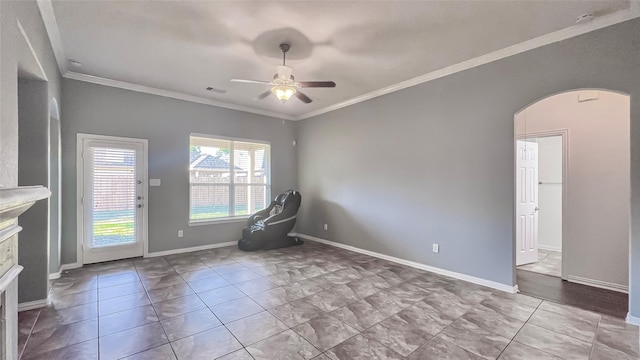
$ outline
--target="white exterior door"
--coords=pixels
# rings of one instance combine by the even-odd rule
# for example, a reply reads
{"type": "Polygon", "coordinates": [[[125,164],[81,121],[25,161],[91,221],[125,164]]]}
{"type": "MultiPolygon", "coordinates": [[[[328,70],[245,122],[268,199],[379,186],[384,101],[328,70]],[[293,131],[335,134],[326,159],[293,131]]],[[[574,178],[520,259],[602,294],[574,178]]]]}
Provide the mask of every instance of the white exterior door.
{"type": "Polygon", "coordinates": [[[517,140],[516,163],[517,170],[516,175],[516,264],[517,266],[538,261],[538,153],[538,144],[536,143],[517,140]]]}
{"type": "Polygon", "coordinates": [[[79,192],[79,214],[78,235],[82,238],[78,245],[83,264],[143,256],[145,247],[147,212],[145,206],[147,190],[146,185],[147,163],[147,140],[78,134],[78,149],[81,149],[78,171],[81,186],[79,192]]]}

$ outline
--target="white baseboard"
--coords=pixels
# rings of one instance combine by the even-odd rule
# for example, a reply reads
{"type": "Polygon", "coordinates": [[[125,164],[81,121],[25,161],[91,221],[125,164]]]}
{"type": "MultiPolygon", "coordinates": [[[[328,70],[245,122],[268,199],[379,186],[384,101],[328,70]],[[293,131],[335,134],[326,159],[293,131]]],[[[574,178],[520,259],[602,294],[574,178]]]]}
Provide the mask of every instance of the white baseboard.
{"type": "Polygon", "coordinates": [[[175,254],[191,252],[210,249],[230,246],[237,245],[237,241],[232,241],[230,242],[220,243],[216,244],[212,244],[194,247],[184,248],[164,251],[148,253],[145,257],[154,257],[171,255],[175,254]]]}
{"type": "Polygon", "coordinates": [[[60,273],[61,273],[66,270],[68,270],[80,268],[84,265],[81,264],[76,262],[76,263],[65,264],[61,265],[60,269],[60,273]]]}
{"type": "Polygon", "coordinates": [[[454,278],[480,285],[511,293],[517,293],[518,289],[517,285],[513,286],[499,283],[484,279],[431,266],[379,253],[323,239],[299,233],[293,234],[294,235],[301,238],[329,245],[378,258],[419,269],[454,278]]]}
{"type": "Polygon", "coordinates": [[[637,325],[635,326],[640,326],[640,317],[636,317],[631,315],[628,313],[626,318],[626,322],[630,324],[637,325]]]}
{"type": "Polygon", "coordinates": [[[548,246],[546,245],[538,244],[538,249],[543,250],[558,252],[562,252],[562,251],[561,247],[548,246]]]}
{"type": "Polygon", "coordinates": [[[569,275],[567,279],[570,282],[576,283],[589,286],[610,290],[618,292],[627,293],[628,295],[628,286],[613,283],[597,280],[591,279],[570,275],[569,275]]]}
{"type": "Polygon", "coordinates": [[[36,309],[48,306],[50,304],[50,300],[51,299],[48,298],[44,299],[27,302],[21,303],[18,304],[18,312],[36,309]]]}
{"type": "Polygon", "coordinates": [[[65,264],[61,265],[59,271],[54,273],[50,273],[49,276],[49,280],[52,280],[59,279],[64,271],[78,268],[82,268],[82,264],[76,263],[72,263],[68,264],[65,264]]]}

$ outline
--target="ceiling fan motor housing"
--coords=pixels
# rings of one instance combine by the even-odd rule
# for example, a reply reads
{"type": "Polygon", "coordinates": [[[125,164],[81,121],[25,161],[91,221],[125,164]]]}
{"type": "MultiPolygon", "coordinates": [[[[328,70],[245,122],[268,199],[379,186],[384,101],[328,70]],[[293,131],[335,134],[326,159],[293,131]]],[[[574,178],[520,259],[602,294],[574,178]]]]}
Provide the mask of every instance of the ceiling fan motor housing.
{"type": "Polygon", "coordinates": [[[293,79],[292,74],[292,70],[290,67],[286,66],[277,66],[277,77],[280,81],[287,82],[292,81],[293,79]]]}

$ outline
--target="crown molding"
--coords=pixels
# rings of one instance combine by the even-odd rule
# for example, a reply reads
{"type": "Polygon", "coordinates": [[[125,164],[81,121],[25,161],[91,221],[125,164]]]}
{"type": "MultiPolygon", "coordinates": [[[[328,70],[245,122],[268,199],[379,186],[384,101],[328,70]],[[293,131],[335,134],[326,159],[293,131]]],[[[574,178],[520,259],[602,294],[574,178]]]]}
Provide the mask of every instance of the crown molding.
{"type": "Polygon", "coordinates": [[[629,10],[623,11],[597,18],[585,24],[578,24],[520,43],[459,63],[401,82],[364,94],[336,104],[300,115],[295,120],[306,119],[372,99],[381,96],[440,78],[518,54],[540,47],[564,40],[639,17],[640,17],[640,1],[631,1],[631,6],[629,10]]]}
{"type": "Polygon", "coordinates": [[[177,92],[150,87],[142,85],[85,74],[69,71],[62,76],[65,78],[107,86],[165,97],[219,107],[229,109],[247,112],[285,120],[295,120],[292,116],[246,106],[223,102],[177,92]]]}
{"type": "Polygon", "coordinates": [[[465,61],[404,81],[363,94],[335,104],[295,116],[260,109],[252,107],[223,102],[177,92],[150,87],[122,81],[68,71],[67,66],[67,60],[51,0],[36,0],[62,76],[71,79],[177,99],[192,102],[246,112],[282,119],[295,121],[310,118],[414,86],[518,54],[537,48],[584,34],[629,20],[640,17],[640,1],[631,0],[629,9],[596,18],[586,24],[578,24],[529,40],[465,61]]]}
{"type": "Polygon", "coordinates": [[[43,80],[48,81],[46,73],[32,45],[30,40],[23,27],[19,19],[16,19],[16,23],[18,30],[23,38],[25,44],[29,52],[29,55],[22,55],[31,59],[29,61],[33,61],[36,65],[38,67],[36,76],[40,77],[43,80]]]}
{"type": "Polygon", "coordinates": [[[51,0],[37,0],[37,5],[44,23],[46,31],[48,35],[61,76],[67,73],[67,58],[64,49],[59,29],[51,0]]]}

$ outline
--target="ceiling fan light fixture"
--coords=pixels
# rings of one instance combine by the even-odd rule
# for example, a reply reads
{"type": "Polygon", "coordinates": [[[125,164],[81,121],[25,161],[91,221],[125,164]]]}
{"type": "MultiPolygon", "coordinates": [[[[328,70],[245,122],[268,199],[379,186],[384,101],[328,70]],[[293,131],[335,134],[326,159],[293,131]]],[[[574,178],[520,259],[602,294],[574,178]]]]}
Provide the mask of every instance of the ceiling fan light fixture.
{"type": "Polygon", "coordinates": [[[278,86],[274,86],[271,90],[277,98],[283,102],[283,103],[290,99],[296,92],[296,88],[289,86],[280,85],[278,86]]]}
{"type": "Polygon", "coordinates": [[[264,81],[240,79],[231,79],[232,82],[266,85],[271,86],[270,90],[266,90],[255,98],[255,100],[261,100],[267,98],[272,92],[283,104],[295,95],[298,100],[305,104],[310,104],[313,100],[301,91],[297,91],[296,88],[335,88],[336,84],[332,81],[296,81],[291,68],[286,65],[286,53],[291,48],[289,44],[283,43],[279,45],[283,55],[283,60],[282,65],[277,66],[277,72],[273,77],[273,81],[264,81]]]}

